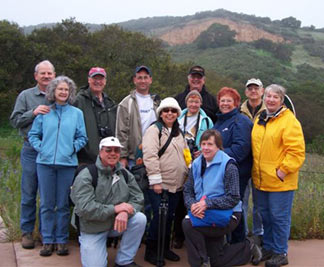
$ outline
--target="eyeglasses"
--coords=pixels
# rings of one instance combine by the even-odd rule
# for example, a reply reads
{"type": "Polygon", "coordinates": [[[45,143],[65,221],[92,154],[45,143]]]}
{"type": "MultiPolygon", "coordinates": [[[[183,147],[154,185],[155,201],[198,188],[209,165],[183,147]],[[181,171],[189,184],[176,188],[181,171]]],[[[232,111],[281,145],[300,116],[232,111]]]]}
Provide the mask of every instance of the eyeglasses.
{"type": "Polygon", "coordinates": [[[118,147],[111,147],[103,149],[106,153],[111,153],[112,152],[116,153],[120,153],[120,148],[118,147]]]}
{"type": "Polygon", "coordinates": [[[162,112],[167,113],[169,113],[171,110],[172,113],[176,113],[179,111],[177,109],[173,108],[164,108],[162,111],[162,112]]]}
{"type": "Polygon", "coordinates": [[[247,87],[248,92],[249,91],[253,91],[253,90],[257,91],[261,88],[260,87],[251,86],[247,87]]]}

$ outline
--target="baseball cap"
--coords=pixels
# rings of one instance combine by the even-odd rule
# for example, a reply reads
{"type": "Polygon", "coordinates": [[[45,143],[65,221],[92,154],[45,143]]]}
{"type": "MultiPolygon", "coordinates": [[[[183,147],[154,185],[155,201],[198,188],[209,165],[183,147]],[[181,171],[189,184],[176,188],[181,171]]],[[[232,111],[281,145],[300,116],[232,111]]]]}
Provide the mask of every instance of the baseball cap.
{"type": "Polygon", "coordinates": [[[192,67],[191,67],[189,71],[189,75],[192,74],[198,74],[202,76],[202,77],[205,76],[205,71],[203,67],[197,65],[192,67]]]}
{"type": "Polygon", "coordinates": [[[108,147],[121,147],[121,148],[123,147],[120,143],[118,139],[116,137],[110,136],[112,137],[107,137],[101,140],[100,144],[99,145],[99,149],[100,151],[103,146],[108,147]]]}
{"type": "Polygon", "coordinates": [[[100,75],[104,77],[106,77],[107,76],[105,70],[103,68],[99,67],[92,67],[89,72],[88,75],[88,76],[92,78],[93,77],[96,75],[100,75]]]}
{"type": "Polygon", "coordinates": [[[139,71],[144,70],[150,75],[148,76],[152,76],[151,70],[146,66],[142,65],[141,66],[137,66],[135,70],[135,76],[139,71]]]}
{"type": "Polygon", "coordinates": [[[263,87],[263,85],[260,79],[252,78],[248,80],[246,84],[246,88],[247,87],[252,84],[254,84],[260,87],[263,87]]]}

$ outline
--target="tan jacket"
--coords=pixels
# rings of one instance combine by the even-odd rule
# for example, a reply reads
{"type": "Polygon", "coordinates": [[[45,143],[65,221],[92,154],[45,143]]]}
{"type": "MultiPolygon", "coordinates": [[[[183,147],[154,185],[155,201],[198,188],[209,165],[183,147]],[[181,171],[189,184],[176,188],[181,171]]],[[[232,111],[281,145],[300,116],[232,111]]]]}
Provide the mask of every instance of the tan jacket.
{"type": "MultiPolygon", "coordinates": [[[[116,128],[116,136],[120,142],[123,147],[121,150],[121,158],[135,159],[136,148],[142,141],[142,135],[141,120],[135,94],[135,90],[134,90],[119,103],[117,111],[116,128]]],[[[155,111],[159,105],[159,101],[155,100],[155,95],[151,95],[154,102],[153,106],[155,111]]]]}
{"type": "Polygon", "coordinates": [[[161,139],[159,139],[159,130],[156,125],[152,125],[147,129],[143,139],[143,156],[144,162],[148,176],[150,185],[162,183],[162,187],[172,193],[181,190],[187,176],[188,170],[183,155],[183,151],[187,146],[186,141],[181,133],[177,137],[173,137],[171,142],[164,153],[159,159],[158,152],[166,142],[170,134],[167,128],[162,127],[162,132],[161,139]]]}
{"type": "Polygon", "coordinates": [[[253,117],[248,108],[247,105],[248,100],[247,100],[243,102],[241,106],[240,112],[245,115],[253,122],[255,122],[255,121],[258,117],[262,111],[266,109],[266,107],[263,101],[262,100],[262,105],[261,107],[255,115],[254,117],[253,117]]]}

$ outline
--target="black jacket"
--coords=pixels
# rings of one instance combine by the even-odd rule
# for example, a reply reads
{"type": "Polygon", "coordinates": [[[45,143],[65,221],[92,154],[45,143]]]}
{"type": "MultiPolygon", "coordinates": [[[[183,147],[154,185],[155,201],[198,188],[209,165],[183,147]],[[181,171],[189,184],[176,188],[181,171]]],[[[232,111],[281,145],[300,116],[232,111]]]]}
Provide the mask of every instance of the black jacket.
{"type": "MultiPolygon", "coordinates": [[[[210,117],[214,124],[217,120],[216,114],[219,110],[215,97],[208,92],[206,87],[204,85],[200,93],[203,99],[202,108],[204,110],[208,117],[210,117]]],[[[182,110],[187,107],[186,106],[185,99],[187,95],[190,91],[189,85],[187,85],[185,90],[181,93],[176,96],[175,98],[178,102],[182,110]]]]}

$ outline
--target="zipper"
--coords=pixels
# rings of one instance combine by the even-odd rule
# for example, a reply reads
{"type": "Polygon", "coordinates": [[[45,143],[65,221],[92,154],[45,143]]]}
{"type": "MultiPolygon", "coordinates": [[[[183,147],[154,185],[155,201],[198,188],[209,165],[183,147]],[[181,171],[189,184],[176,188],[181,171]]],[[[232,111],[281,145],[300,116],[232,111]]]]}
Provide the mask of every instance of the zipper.
{"type": "Polygon", "coordinates": [[[58,119],[58,128],[56,138],[56,143],[54,156],[54,160],[53,164],[55,165],[57,151],[58,145],[58,138],[60,129],[61,117],[62,113],[62,109],[60,109],[60,114],[61,112],[60,117],[57,112],[56,110],[56,112],[58,119]]]}
{"type": "Polygon", "coordinates": [[[261,151],[263,151],[262,146],[263,148],[264,143],[263,145],[264,138],[266,134],[266,127],[265,125],[265,130],[263,135],[262,138],[261,145],[260,145],[259,160],[259,169],[258,167],[259,171],[259,181],[260,179],[259,183],[260,189],[261,187],[261,180],[262,182],[261,173],[261,163],[260,165],[261,159],[261,151]]]}

